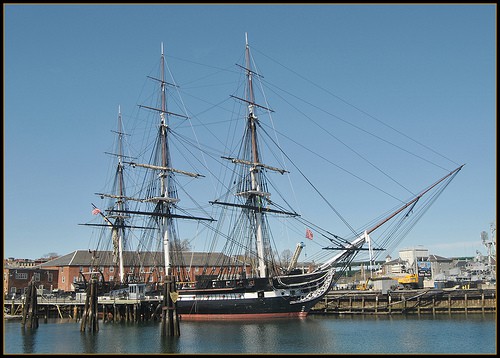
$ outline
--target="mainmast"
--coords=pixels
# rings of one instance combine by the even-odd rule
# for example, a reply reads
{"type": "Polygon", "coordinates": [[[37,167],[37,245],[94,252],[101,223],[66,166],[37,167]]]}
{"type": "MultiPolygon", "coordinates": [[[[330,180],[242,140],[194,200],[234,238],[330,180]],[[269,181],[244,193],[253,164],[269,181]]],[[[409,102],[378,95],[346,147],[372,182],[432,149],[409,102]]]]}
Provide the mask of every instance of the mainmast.
{"type": "Polygon", "coordinates": [[[174,242],[175,236],[174,218],[205,220],[213,221],[213,218],[205,218],[186,215],[181,215],[175,214],[175,205],[181,200],[178,198],[174,175],[176,173],[196,178],[201,177],[202,175],[172,168],[171,157],[169,146],[169,116],[174,116],[184,118],[188,117],[167,111],[167,98],[166,89],[167,85],[176,86],[165,81],[165,58],[162,42],[161,47],[160,70],[160,78],[149,77],[158,82],[160,86],[160,101],[159,108],[144,106],[139,106],[157,112],[160,120],[157,141],[157,151],[152,158],[153,162],[146,164],[132,162],[128,162],[128,164],[146,169],[152,172],[151,180],[157,183],[152,185],[157,189],[153,190],[149,183],[145,189],[144,196],[140,199],[133,199],[141,202],[153,204],[152,210],[140,211],[126,211],[130,214],[141,215],[147,216],[155,221],[159,232],[159,237],[162,242],[164,258],[164,265],[166,278],[171,275],[173,265],[171,247],[174,242]]]}
{"type": "MultiPolygon", "coordinates": [[[[118,161],[117,168],[118,190],[117,209],[121,211],[126,209],[124,206],[125,191],[123,175],[123,136],[121,110],[119,105],[118,124],[118,161]]],[[[125,231],[124,224],[124,216],[119,214],[113,227],[112,231],[113,247],[115,247],[115,238],[117,242],[116,245],[118,250],[119,272],[120,278],[120,282],[125,283],[124,266],[123,258],[124,238],[125,231]]]]}
{"type": "MultiPolygon", "coordinates": [[[[250,135],[251,143],[251,163],[260,163],[258,149],[256,128],[258,119],[254,112],[254,104],[255,100],[253,91],[252,74],[250,58],[250,53],[247,33],[245,33],[246,47],[245,51],[246,63],[248,107],[247,124],[250,135]]],[[[258,271],[259,277],[266,277],[266,269],[264,248],[262,226],[262,213],[259,211],[254,211],[256,228],[256,245],[258,257],[258,271]]],[[[251,183],[251,191],[256,194],[251,197],[253,201],[257,201],[256,205],[262,202],[262,193],[259,180],[259,175],[260,168],[254,164],[250,169],[251,183]]]]}
{"type": "MultiPolygon", "coordinates": [[[[170,157],[167,138],[168,124],[166,121],[166,94],[165,71],[165,63],[163,47],[163,43],[161,43],[161,61],[160,65],[161,77],[160,81],[161,91],[160,133],[161,153],[161,166],[165,168],[170,167],[170,157]]],[[[172,220],[168,216],[162,218],[160,232],[163,238],[163,242],[166,278],[170,276],[172,268],[169,242],[171,237],[172,220]]],[[[178,198],[169,198],[169,187],[171,180],[171,174],[164,171],[160,177],[160,197],[165,199],[158,202],[165,209],[160,212],[170,213],[172,204],[178,201],[178,198]]]]}

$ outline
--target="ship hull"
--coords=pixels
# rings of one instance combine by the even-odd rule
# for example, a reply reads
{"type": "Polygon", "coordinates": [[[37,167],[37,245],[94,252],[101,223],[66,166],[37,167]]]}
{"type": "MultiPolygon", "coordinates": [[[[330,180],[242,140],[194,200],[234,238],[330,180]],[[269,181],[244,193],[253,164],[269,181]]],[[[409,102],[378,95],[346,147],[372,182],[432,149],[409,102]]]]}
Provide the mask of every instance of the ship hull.
{"type": "Polygon", "coordinates": [[[181,296],[176,303],[177,312],[182,320],[206,320],[255,319],[278,318],[305,318],[311,309],[322,297],[302,303],[292,303],[293,297],[244,298],[240,298],[236,297],[213,299],[208,298],[204,299],[187,299],[181,296]]]}
{"type": "MultiPolygon", "coordinates": [[[[175,303],[178,315],[185,320],[208,320],[253,319],[306,317],[311,309],[328,291],[332,283],[334,270],[294,276],[283,276],[273,279],[273,284],[269,286],[269,281],[265,279],[250,280],[253,286],[219,288],[195,289],[180,290],[175,303]]],[[[230,281],[214,281],[211,286],[216,287],[219,282],[225,282],[230,284],[230,281]]]]}

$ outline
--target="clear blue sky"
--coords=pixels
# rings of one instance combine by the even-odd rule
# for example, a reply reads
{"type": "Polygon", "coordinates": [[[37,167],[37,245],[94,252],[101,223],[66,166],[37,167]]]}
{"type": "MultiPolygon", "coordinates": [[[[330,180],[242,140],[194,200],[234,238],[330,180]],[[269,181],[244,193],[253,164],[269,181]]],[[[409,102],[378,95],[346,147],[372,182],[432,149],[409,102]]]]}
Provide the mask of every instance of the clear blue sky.
{"type": "MultiPolygon", "coordinates": [[[[421,245],[440,256],[474,256],[476,249],[486,253],[480,239],[481,231],[490,231],[490,223],[496,222],[496,10],[496,5],[137,5],[4,5],[4,256],[35,259],[51,252],[66,254],[74,250],[88,248],[89,228],[77,225],[89,221],[92,202],[105,183],[107,159],[103,153],[109,150],[119,105],[125,118],[135,111],[145,78],[157,63],[162,41],[165,46],[169,66],[180,85],[189,89],[189,82],[240,63],[246,31],[258,65],[266,78],[328,111],[357,124],[361,113],[356,108],[433,149],[450,160],[432,158],[448,170],[467,164],[399,248],[421,245]],[[300,92],[303,84],[309,84],[308,92],[300,92]]],[[[414,192],[423,189],[445,172],[413,169],[402,159],[381,154],[378,159],[390,166],[414,192]]],[[[353,193],[338,207],[353,226],[364,224],[355,214],[377,203],[353,193]]],[[[207,100],[216,103],[231,95],[225,86],[205,92],[207,100]]],[[[337,175],[317,175],[318,184],[334,186],[337,175]]],[[[328,151],[331,159],[341,152],[318,140],[314,148],[328,151]]],[[[286,131],[291,136],[304,130],[304,141],[316,141],[308,131],[295,126],[286,131]]],[[[187,98],[186,107],[193,106],[202,118],[203,106],[187,98]]],[[[270,98],[276,118],[292,114],[276,107],[270,98]]],[[[337,186],[340,201],[347,189],[337,186]]],[[[339,158],[338,165],[349,165],[345,158],[339,158]]],[[[366,143],[359,138],[359,150],[366,143]]],[[[343,136],[340,126],[335,133],[343,136]]]]}

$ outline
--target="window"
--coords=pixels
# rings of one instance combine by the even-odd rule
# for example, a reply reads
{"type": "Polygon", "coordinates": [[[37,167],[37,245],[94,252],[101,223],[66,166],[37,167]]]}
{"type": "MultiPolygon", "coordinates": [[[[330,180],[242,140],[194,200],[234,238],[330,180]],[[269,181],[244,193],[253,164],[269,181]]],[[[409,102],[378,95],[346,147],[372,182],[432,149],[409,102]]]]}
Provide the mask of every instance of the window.
{"type": "Polygon", "coordinates": [[[27,280],[28,278],[28,274],[26,273],[16,273],[15,276],[16,279],[23,280],[27,280]]]}
{"type": "Polygon", "coordinates": [[[80,272],[83,272],[83,268],[84,270],[83,266],[80,266],[79,269],[80,272]]]}
{"type": "Polygon", "coordinates": [[[65,283],[65,276],[62,276],[61,278],[61,282],[64,283],[65,283]]]}
{"type": "Polygon", "coordinates": [[[113,281],[114,280],[114,276],[109,276],[109,281],[113,281]]]}
{"type": "Polygon", "coordinates": [[[52,282],[53,280],[53,273],[49,272],[47,273],[48,279],[47,277],[48,282],[52,282]]]}
{"type": "Polygon", "coordinates": [[[110,266],[109,268],[109,272],[114,272],[114,266],[110,266]]]}
{"type": "Polygon", "coordinates": [[[37,272],[33,274],[34,280],[35,282],[39,282],[40,280],[40,273],[37,272]]]}

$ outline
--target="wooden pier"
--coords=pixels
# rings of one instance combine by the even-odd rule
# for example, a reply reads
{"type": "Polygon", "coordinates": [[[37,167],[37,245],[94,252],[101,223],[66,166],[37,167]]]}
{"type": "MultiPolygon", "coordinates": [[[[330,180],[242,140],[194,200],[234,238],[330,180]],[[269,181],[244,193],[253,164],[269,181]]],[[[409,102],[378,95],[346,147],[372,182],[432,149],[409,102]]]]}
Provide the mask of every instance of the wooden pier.
{"type": "MultiPolygon", "coordinates": [[[[97,318],[105,322],[117,322],[121,321],[128,322],[137,322],[151,320],[161,320],[162,309],[161,308],[162,303],[159,297],[143,299],[107,299],[99,297],[97,304],[97,318]]],[[[84,316],[85,312],[85,298],[81,299],[57,298],[49,298],[39,297],[37,306],[38,310],[37,314],[39,318],[47,320],[49,318],[58,318],[71,319],[77,321],[81,320],[84,316]]],[[[22,312],[25,305],[24,300],[19,299],[15,300],[7,300],[4,300],[4,312],[8,311],[10,316],[16,316],[22,312]]]]}
{"type": "Polygon", "coordinates": [[[379,291],[331,291],[311,310],[311,314],[429,314],[477,313],[496,312],[496,289],[473,289],[467,290],[455,289],[451,290],[441,289],[421,289],[417,290],[398,290],[383,294],[379,291]]]}

